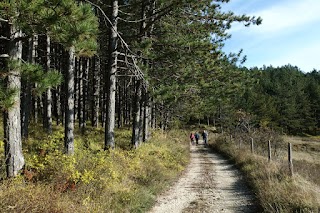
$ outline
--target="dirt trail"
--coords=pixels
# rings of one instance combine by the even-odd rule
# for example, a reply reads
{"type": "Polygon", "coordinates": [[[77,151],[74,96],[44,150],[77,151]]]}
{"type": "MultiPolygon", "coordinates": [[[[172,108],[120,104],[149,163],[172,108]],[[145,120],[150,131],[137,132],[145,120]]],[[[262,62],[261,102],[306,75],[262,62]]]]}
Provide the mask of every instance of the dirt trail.
{"type": "Polygon", "coordinates": [[[191,147],[191,161],[182,177],[165,193],[159,197],[156,204],[150,213],[167,213],[190,212],[194,213],[215,212],[257,212],[257,208],[254,204],[254,197],[246,185],[246,184],[237,170],[234,166],[230,164],[221,156],[212,152],[207,148],[200,144],[200,145],[191,147]]]}

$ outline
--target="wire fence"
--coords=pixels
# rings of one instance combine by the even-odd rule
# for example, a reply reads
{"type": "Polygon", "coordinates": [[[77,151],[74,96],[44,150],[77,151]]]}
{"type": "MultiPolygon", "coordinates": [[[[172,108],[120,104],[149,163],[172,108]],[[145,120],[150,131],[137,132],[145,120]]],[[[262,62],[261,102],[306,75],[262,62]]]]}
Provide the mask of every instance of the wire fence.
{"type": "Polygon", "coordinates": [[[270,133],[269,134],[263,133],[257,133],[252,135],[246,134],[240,133],[242,134],[236,134],[224,135],[224,141],[227,143],[231,143],[237,150],[251,152],[252,155],[256,155],[265,158],[267,162],[276,162],[288,171],[291,176],[294,174],[292,144],[290,143],[286,143],[281,136],[276,134],[270,133]]]}
{"type": "Polygon", "coordinates": [[[224,143],[229,143],[237,150],[241,152],[248,152],[257,157],[265,159],[266,163],[271,162],[276,163],[280,168],[280,170],[292,176],[298,175],[315,184],[315,186],[320,192],[320,140],[315,140],[304,138],[297,139],[293,137],[289,138],[273,132],[256,132],[253,134],[241,133],[225,134],[220,137],[220,141],[224,143]]]}

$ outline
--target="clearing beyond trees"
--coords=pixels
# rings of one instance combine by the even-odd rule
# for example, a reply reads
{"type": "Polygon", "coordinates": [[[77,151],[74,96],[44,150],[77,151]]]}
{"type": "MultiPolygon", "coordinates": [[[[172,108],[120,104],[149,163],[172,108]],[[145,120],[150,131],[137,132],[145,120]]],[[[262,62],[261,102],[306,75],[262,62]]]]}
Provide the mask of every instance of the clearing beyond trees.
{"type": "Polygon", "coordinates": [[[179,180],[166,192],[158,198],[156,204],[150,213],[177,212],[259,212],[259,207],[255,203],[255,198],[253,194],[242,177],[239,171],[222,156],[211,151],[210,148],[204,147],[201,143],[197,146],[190,146],[191,156],[190,163],[186,170],[179,180]]]}

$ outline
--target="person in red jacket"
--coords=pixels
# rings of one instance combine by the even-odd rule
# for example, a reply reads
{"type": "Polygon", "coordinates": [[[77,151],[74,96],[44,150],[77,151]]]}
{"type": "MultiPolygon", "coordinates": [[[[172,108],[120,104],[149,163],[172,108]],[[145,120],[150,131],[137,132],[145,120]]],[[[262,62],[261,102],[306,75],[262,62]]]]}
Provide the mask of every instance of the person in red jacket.
{"type": "Polygon", "coordinates": [[[190,135],[191,144],[194,145],[195,136],[192,132],[190,135]]]}

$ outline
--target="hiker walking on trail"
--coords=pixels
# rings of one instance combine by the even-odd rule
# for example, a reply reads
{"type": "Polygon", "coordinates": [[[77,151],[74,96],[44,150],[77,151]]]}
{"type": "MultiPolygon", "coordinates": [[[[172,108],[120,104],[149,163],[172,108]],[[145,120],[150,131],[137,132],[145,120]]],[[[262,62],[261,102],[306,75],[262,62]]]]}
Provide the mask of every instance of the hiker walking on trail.
{"type": "Polygon", "coordinates": [[[205,145],[207,145],[207,144],[208,140],[207,142],[208,138],[208,134],[206,130],[203,130],[202,135],[203,140],[205,145]]]}
{"type": "Polygon", "coordinates": [[[198,142],[200,138],[200,135],[197,131],[195,134],[196,145],[198,145],[198,142]]]}
{"type": "Polygon", "coordinates": [[[194,145],[195,136],[192,132],[190,135],[191,144],[194,145]]]}

